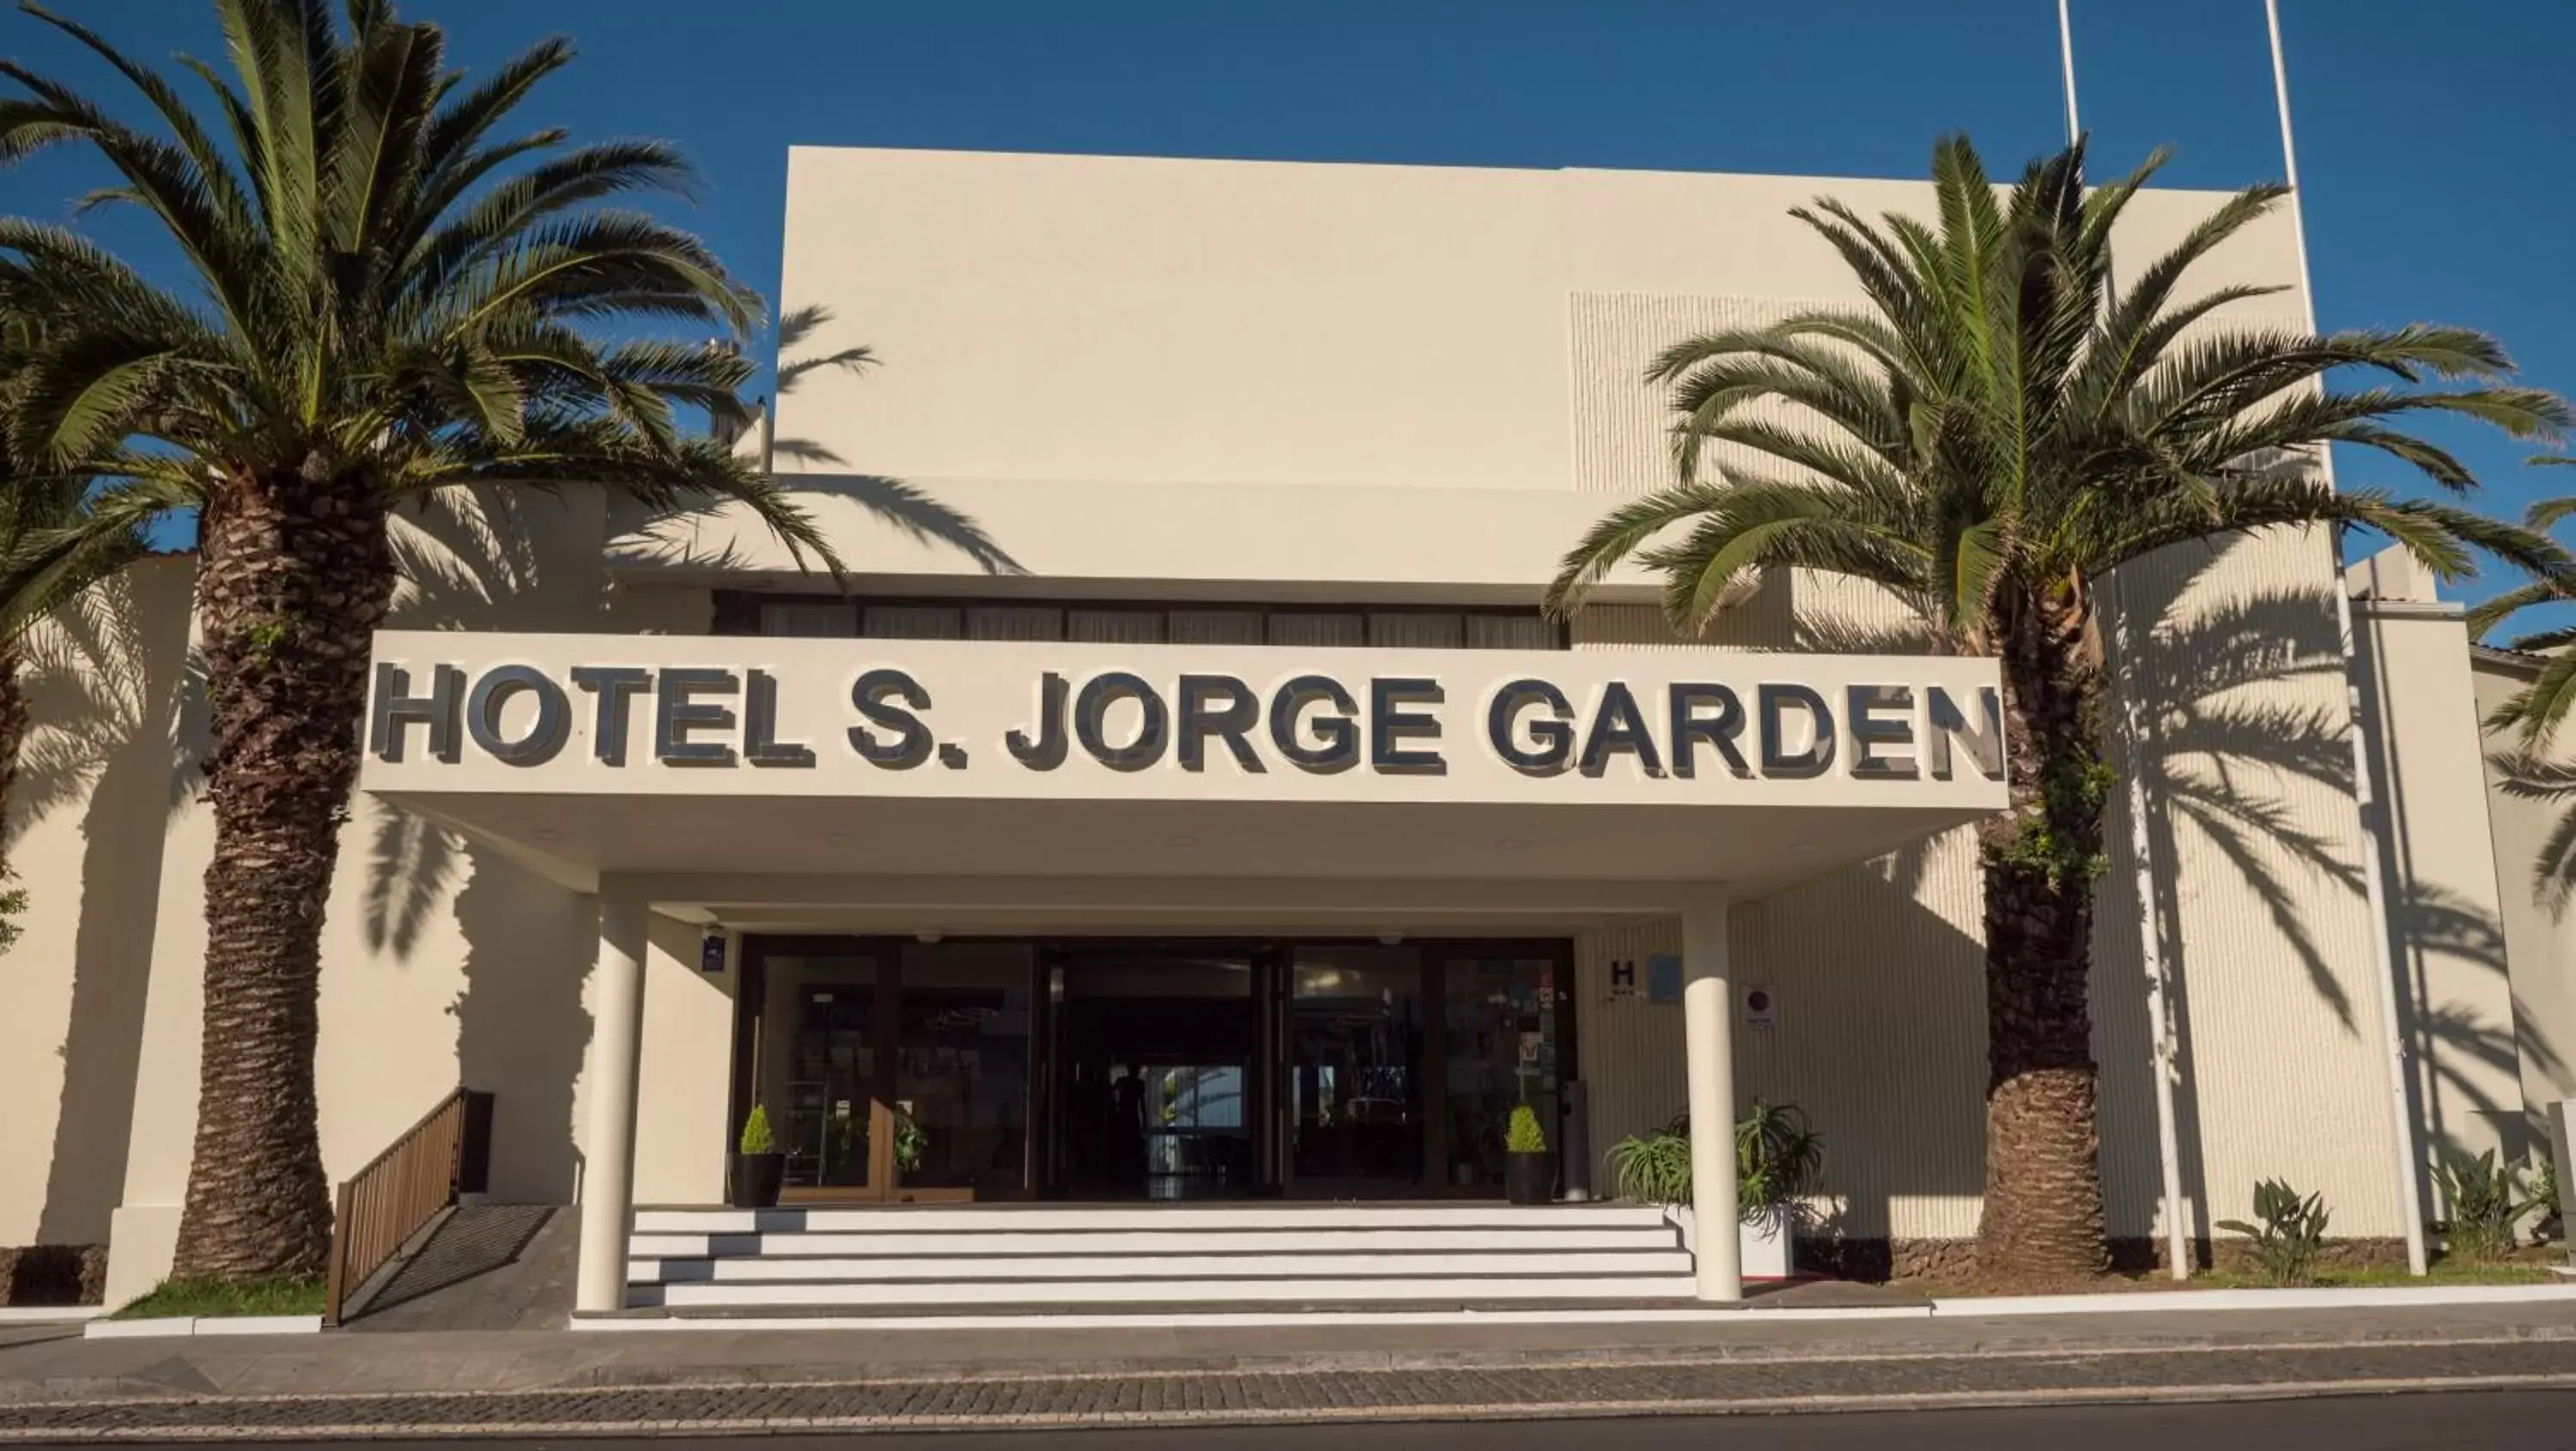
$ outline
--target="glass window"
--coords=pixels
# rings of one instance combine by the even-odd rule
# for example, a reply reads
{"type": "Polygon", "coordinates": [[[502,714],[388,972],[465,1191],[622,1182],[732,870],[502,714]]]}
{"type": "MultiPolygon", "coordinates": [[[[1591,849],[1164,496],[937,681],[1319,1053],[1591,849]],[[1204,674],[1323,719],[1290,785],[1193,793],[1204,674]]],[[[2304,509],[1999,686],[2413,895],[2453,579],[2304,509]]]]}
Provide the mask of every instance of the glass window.
{"type": "Polygon", "coordinates": [[[1461,648],[1463,643],[1462,617],[1456,613],[1429,611],[1378,611],[1369,615],[1368,638],[1371,645],[1385,647],[1452,649],[1461,648]]]}
{"type": "Polygon", "coordinates": [[[1011,641],[1058,641],[1064,638],[1063,610],[1052,606],[975,606],[966,611],[966,638],[976,640],[1011,641]]]}
{"type": "Polygon", "coordinates": [[[1161,609],[1077,608],[1068,611],[1067,638],[1077,642],[1100,643],[1161,643],[1164,638],[1165,617],[1161,609]]]}
{"type": "Polygon", "coordinates": [[[775,637],[848,637],[856,634],[857,608],[847,601],[771,601],[762,603],[759,618],[761,635],[775,637]]]}
{"type": "Polygon", "coordinates": [[[1176,609],[1169,611],[1169,641],[1178,644],[1263,644],[1266,637],[1264,613],[1257,609],[1176,609]]]}
{"type": "Polygon", "coordinates": [[[891,639],[930,639],[951,640],[963,638],[962,611],[954,606],[872,605],[864,610],[864,633],[868,638],[891,639]]]}
{"type": "Polygon", "coordinates": [[[1472,649],[1516,649],[1537,650],[1558,648],[1561,642],[1555,623],[1535,614],[1470,614],[1465,617],[1464,647],[1472,649]]]}
{"type": "Polygon", "coordinates": [[[1443,973],[1448,1171],[1450,1182],[1460,1186],[1498,1186],[1503,1182],[1504,1138],[1512,1108],[1525,1102],[1534,1109],[1553,1149],[1559,1146],[1560,1134],[1555,960],[1547,958],[1461,957],[1446,960],[1443,973]]]}
{"type": "Polygon", "coordinates": [[[1274,645],[1304,647],[1359,647],[1368,644],[1367,618],[1364,614],[1314,611],[1283,611],[1272,614],[1269,621],[1269,642],[1274,645]]]}

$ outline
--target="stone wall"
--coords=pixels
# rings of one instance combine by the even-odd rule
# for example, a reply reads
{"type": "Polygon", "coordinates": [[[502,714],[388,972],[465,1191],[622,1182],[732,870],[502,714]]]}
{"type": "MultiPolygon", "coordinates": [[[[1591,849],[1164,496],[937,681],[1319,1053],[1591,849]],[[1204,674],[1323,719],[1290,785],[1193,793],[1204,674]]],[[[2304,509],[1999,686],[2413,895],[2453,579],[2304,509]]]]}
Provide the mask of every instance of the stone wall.
{"type": "Polygon", "coordinates": [[[107,1261],[106,1245],[41,1245],[15,1248],[0,1248],[0,1307],[94,1305],[102,1303],[107,1261]]]}

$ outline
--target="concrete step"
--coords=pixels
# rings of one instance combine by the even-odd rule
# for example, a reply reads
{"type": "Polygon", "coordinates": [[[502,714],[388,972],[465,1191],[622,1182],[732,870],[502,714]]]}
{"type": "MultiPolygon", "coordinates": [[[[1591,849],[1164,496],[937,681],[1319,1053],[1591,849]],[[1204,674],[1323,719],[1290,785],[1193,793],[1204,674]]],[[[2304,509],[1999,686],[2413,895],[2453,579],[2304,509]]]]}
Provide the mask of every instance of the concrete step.
{"type": "Polygon", "coordinates": [[[916,1283],[761,1284],[757,1283],[646,1284],[629,1287],[629,1306],[670,1310],[833,1307],[1052,1306],[1138,1304],[1380,1305],[1413,1302],[1449,1305],[1524,1302],[1599,1302],[1684,1301],[1694,1296],[1695,1282],[1688,1273],[1663,1275],[1546,1277],[1537,1275],[1350,1279],[1206,1279],[1190,1281],[1124,1279],[1048,1282],[1042,1295],[1027,1281],[948,1281],[916,1283]]]}
{"type": "Polygon", "coordinates": [[[1480,1203],[1453,1205],[1242,1204],[1205,1207],[1137,1205],[1075,1206],[981,1205],[965,1209],[915,1206],[780,1208],[761,1210],[710,1208],[652,1208],[636,1211],[634,1228],[637,1234],[906,1233],[1073,1232],[1146,1229],[1173,1231],[1244,1230],[1531,1228],[1639,1228],[1667,1224],[1663,1209],[1650,1205],[1559,1205],[1527,1207],[1480,1203]]]}
{"type": "Polygon", "coordinates": [[[1175,1230],[1104,1228],[1080,1231],[999,1229],[943,1232],[784,1232],[733,1234],[640,1233],[630,1238],[630,1254],[639,1259],[970,1255],[1279,1254],[1386,1250],[1516,1252],[1644,1251],[1673,1248],[1680,1242],[1675,1227],[1660,1222],[1650,1225],[1597,1227],[1340,1228],[1175,1230]]]}
{"type": "Polygon", "coordinates": [[[1338,1253],[1281,1255],[1133,1255],[695,1259],[640,1258],[629,1261],[628,1280],[635,1284],[726,1283],[802,1284],[844,1282],[949,1281],[1059,1281],[1128,1279],[1316,1279],[1557,1275],[1688,1275],[1691,1257],[1676,1247],[1653,1251],[1572,1252],[1547,1254],[1446,1252],[1338,1253]]]}

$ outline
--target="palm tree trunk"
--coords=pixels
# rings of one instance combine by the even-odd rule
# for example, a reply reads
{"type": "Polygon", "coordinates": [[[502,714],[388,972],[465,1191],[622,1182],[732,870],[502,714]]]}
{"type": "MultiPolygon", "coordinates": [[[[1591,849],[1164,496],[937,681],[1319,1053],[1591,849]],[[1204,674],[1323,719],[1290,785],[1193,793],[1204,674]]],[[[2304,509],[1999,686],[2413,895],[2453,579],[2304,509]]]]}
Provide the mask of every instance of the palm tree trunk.
{"type": "Polygon", "coordinates": [[[2043,1282],[2099,1275],[2109,1267],[2098,1158],[2097,1066],[2091,1054],[2088,985],[2093,886],[2102,862],[2101,808],[2107,782],[2098,737],[2098,684],[2081,609],[2041,598],[2007,611],[2002,665],[2009,722],[2009,811],[1981,828],[1987,955],[1989,1062],[1985,1191],[1977,1248],[1978,1273],[1988,1281],[2043,1282]]]}
{"type": "Polygon", "coordinates": [[[206,874],[203,1045],[196,1135],[174,1274],[232,1279],[319,1274],[327,1261],[332,1211],[318,1144],[314,1079],[320,939],[345,814],[356,776],[372,633],[388,607],[394,578],[384,507],[367,489],[325,477],[311,464],[305,474],[241,478],[215,496],[200,524],[199,606],[211,713],[206,780],[215,822],[214,852],[206,874]]]}

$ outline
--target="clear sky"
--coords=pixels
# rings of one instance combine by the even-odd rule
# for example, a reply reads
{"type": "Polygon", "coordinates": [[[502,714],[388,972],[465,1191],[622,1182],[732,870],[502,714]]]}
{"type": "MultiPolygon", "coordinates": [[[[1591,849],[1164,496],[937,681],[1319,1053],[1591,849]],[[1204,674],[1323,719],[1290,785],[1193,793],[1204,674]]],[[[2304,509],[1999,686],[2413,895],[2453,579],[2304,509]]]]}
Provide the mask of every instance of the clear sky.
{"type": "MultiPolygon", "coordinates": [[[[2062,130],[2054,0],[1559,0],[1296,0],[915,0],[410,0],[405,12],[447,25],[456,59],[478,68],[550,32],[576,36],[584,58],[522,112],[590,138],[647,133],[682,142],[708,174],[707,196],[688,218],[742,275],[775,293],[787,146],[802,143],[1525,166],[1586,166],[1919,176],[1936,134],[1969,131],[1999,172],[2059,143],[2062,130]]],[[[2576,394],[2576,294],[2567,275],[2576,204],[2565,170],[2575,132],[2576,3],[2566,0],[2283,0],[2315,283],[2326,326],[2451,321],[2498,332],[2537,384],[2576,394]]],[[[2184,186],[2233,186],[2282,176],[2261,0],[2073,0],[2082,106],[2103,169],[2124,168],[2160,142],[2180,148],[2165,177],[2184,186]]],[[[221,52],[202,0],[52,0],[143,57],[221,52]]],[[[2523,468],[2524,447],[2466,431],[2446,434],[2490,480],[2498,510],[2576,486],[2576,472],[2523,468]]],[[[0,50],[114,97],[118,83],[31,20],[0,15],[0,50]]],[[[0,207],[57,217],[91,174],[65,162],[0,173],[0,207]]],[[[2386,466],[2346,459],[2345,482],[2402,482],[2386,466]]]]}

